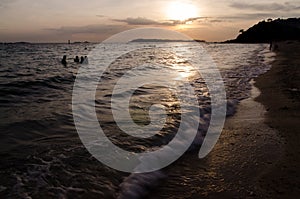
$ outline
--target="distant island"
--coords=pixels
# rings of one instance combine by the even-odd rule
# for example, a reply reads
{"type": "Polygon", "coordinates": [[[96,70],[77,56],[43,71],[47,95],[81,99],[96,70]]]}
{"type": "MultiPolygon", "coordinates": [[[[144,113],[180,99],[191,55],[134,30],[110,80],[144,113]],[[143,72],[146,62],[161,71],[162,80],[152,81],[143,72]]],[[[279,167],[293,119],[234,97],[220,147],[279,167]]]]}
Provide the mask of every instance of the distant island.
{"type": "Polygon", "coordinates": [[[3,44],[19,44],[23,45],[28,44],[33,44],[29,42],[20,41],[22,42],[0,42],[3,44]]]}
{"type": "Polygon", "coordinates": [[[195,42],[193,41],[200,42],[206,42],[203,40],[177,40],[161,39],[136,39],[129,42],[142,42],[140,43],[145,42],[145,43],[148,42],[195,42]]]}
{"type": "Polygon", "coordinates": [[[300,18],[295,18],[281,19],[279,18],[275,20],[271,19],[270,19],[262,21],[245,31],[244,30],[240,30],[240,34],[236,39],[227,41],[224,43],[268,43],[272,41],[300,40],[300,18]]]}
{"type": "Polygon", "coordinates": [[[76,42],[71,42],[71,44],[89,44],[91,42],[87,41],[82,42],[80,41],[74,41],[76,42]]]}

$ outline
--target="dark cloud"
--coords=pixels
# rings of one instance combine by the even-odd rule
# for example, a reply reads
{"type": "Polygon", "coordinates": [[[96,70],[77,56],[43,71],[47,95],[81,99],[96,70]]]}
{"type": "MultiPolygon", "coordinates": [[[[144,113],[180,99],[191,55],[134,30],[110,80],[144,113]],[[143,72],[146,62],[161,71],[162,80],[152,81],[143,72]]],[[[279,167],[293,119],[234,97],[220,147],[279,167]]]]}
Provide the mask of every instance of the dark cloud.
{"type": "Polygon", "coordinates": [[[209,20],[208,22],[213,23],[218,23],[225,22],[225,20],[219,19],[211,19],[213,20],[209,20]]]}
{"type": "Polygon", "coordinates": [[[170,22],[166,21],[167,22],[161,22],[150,19],[145,18],[141,17],[137,17],[139,18],[134,18],[118,19],[111,19],[116,22],[121,22],[125,23],[129,25],[154,25],[169,26],[173,26],[174,24],[170,22]]]}
{"type": "Polygon", "coordinates": [[[174,25],[186,24],[191,23],[197,21],[208,19],[210,17],[196,17],[192,18],[189,18],[185,20],[169,20],[172,21],[174,25]]]}
{"type": "Polygon", "coordinates": [[[102,15],[96,15],[96,17],[103,18],[107,17],[108,16],[102,15]]]}
{"type": "Polygon", "coordinates": [[[191,18],[184,20],[172,20],[158,21],[146,18],[140,17],[136,18],[132,18],[120,19],[111,19],[116,22],[121,22],[125,23],[129,25],[133,25],[140,26],[140,25],[147,26],[151,25],[158,26],[173,26],[178,25],[185,24],[203,19],[205,19],[208,17],[197,17],[191,18]]]}
{"type": "Polygon", "coordinates": [[[268,11],[289,11],[300,10],[300,5],[295,5],[291,3],[287,2],[282,4],[278,3],[252,3],[238,2],[234,2],[229,5],[229,6],[233,8],[241,9],[245,10],[249,10],[268,11]]]}

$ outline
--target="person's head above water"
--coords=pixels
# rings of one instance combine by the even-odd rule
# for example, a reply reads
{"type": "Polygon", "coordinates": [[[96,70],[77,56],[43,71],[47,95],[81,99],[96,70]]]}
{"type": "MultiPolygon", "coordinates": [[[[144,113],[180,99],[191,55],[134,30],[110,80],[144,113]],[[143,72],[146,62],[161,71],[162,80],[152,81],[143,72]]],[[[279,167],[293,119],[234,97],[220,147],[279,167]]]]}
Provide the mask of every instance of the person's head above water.
{"type": "Polygon", "coordinates": [[[80,63],[83,63],[84,62],[84,58],[85,57],[81,56],[80,61],[80,63]]]}
{"type": "Polygon", "coordinates": [[[79,56],[76,56],[74,60],[74,62],[79,62],[80,60],[79,61],[79,56]]]}
{"type": "Polygon", "coordinates": [[[61,61],[62,64],[66,66],[67,64],[67,57],[68,56],[64,55],[62,60],[61,61]]]}

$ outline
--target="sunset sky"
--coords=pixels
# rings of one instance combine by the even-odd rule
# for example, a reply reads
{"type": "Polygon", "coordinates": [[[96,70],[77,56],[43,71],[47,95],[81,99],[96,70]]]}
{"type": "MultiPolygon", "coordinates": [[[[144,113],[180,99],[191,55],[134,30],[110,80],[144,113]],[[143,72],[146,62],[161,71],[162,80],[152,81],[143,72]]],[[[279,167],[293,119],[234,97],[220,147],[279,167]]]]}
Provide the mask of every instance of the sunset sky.
{"type": "Polygon", "coordinates": [[[249,1],[239,0],[183,0],[179,1],[161,0],[69,0],[62,1],[58,0],[0,0],[0,42],[26,41],[35,42],[64,42],[69,39],[73,41],[101,41],[116,33],[126,30],[138,27],[160,27],[179,31],[186,34],[195,39],[203,39],[207,41],[221,41],[237,37],[239,29],[246,29],[261,20],[271,18],[277,18],[300,17],[300,0],[255,0],[249,1]]]}

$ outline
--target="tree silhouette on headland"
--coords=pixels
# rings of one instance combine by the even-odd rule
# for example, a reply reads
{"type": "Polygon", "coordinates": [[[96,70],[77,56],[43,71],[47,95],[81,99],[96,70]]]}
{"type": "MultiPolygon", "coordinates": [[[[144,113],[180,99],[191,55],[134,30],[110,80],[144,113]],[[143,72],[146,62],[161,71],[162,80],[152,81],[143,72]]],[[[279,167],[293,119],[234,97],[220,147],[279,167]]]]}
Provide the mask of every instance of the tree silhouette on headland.
{"type": "Polygon", "coordinates": [[[237,37],[236,39],[227,41],[229,43],[268,43],[272,41],[298,40],[300,40],[300,18],[296,18],[282,19],[279,18],[275,20],[269,19],[266,21],[264,20],[262,21],[245,31],[243,29],[239,31],[240,33],[237,37]]]}

